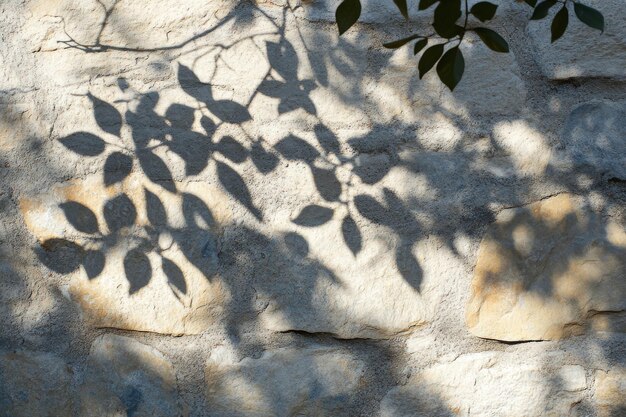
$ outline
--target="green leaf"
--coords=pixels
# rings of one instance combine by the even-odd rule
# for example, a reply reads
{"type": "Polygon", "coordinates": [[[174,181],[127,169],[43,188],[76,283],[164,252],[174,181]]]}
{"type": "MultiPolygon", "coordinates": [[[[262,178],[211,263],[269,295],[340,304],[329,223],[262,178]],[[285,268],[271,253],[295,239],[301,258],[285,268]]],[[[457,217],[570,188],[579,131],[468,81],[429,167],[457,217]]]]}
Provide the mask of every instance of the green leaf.
{"type": "Polygon", "coordinates": [[[339,33],[341,35],[346,32],[349,28],[355,24],[360,16],[361,12],[361,4],[359,0],[345,0],[337,7],[335,16],[338,27],[339,33]]]}
{"type": "Polygon", "coordinates": [[[444,44],[437,44],[425,50],[418,64],[419,78],[422,79],[425,74],[432,69],[437,62],[441,57],[443,53],[444,49],[444,44]]]}
{"type": "Polygon", "coordinates": [[[463,29],[455,23],[461,16],[461,0],[442,0],[435,9],[434,14],[434,18],[432,26],[436,33],[442,37],[449,39],[461,34],[463,29]]]}
{"type": "Polygon", "coordinates": [[[424,10],[430,7],[434,4],[438,2],[440,0],[420,0],[418,7],[419,10],[424,10]]]}
{"type": "Polygon", "coordinates": [[[436,69],[440,79],[452,92],[456,86],[460,81],[464,72],[465,62],[461,51],[457,45],[456,47],[449,49],[442,57],[437,65],[436,69]]]}
{"type": "Polygon", "coordinates": [[[505,39],[496,32],[490,29],[484,28],[475,28],[474,31],[480,38],[487,47],[494,51],[504,53],[509,53],[509,48],[508,44],[505,39]]]}
{"type": "Polygon", "coordinates": [[[537,2],[537,0],[524,0],[525,3],[534,8],[536,6],[537,2]]]}
{"type": "Polygon", "coordinates": [[[568,15],[568,11],[565,4],[556,14],[552,22],[551,27],[551,41],[552,43],[562,37],[565,32],[568,25],[568,21],[569,19],[568,15]]]}
{"type": "Polygon", "coordinates": [[[392,49],[396,49],[404,45],[412,40],[416,39],[420,37],[419,35],[411,35],[411,36],[401,39],[387,43],[386,43],[382,45],[386,48],[392,49]]]}
{"type": "Polygon", "coordinates": [[[492,3],[484,1],[486,2],[481,2],[477,3],[470,9],[470,13],[472,14],[482,22],[492,19],[495,15],[498,6],[492,3]]]}
{"type": "Polygon", "coordinates": [[[597,10],[588,6],[584,5],[580,3],[574,3],[574,10],[576,15],[579,20],[588,26],[600,30],[602,33],[604,30],[604,18],[602,14],[597,10]]]}
{"type": "Polygon", "coordinates": [[[436,33],[440,36],[447,39],[451,39],[457,36],[459,36],[463,33],[465,29],[461,26],[456,24],[448,25],[450,24],[441,24],[433,23],[432,27],[434,28],[436,33]]]}
{"type": "Polygon", "coordinates": [[[414,53],[414,55],[416,55],[426,46],[428,42],[428,38],[423,38],[425,39],[421,39],[415,43],[413,51],[414,53]]]}
{"type": "Polygon", "coordinates": [[[408,19],[408,9],[406,0],[394,0],[394,2],[400,11],[401,13],[405,18],[406,19],[408,19]]]}
{"type": "Polygon", "coordinates": [[[535,8],[530,20],[538,20],[542,19],[546,17],[551,7],[552,7],[558,2],[555,0],[545,0],[537,5],[535,8]]]}

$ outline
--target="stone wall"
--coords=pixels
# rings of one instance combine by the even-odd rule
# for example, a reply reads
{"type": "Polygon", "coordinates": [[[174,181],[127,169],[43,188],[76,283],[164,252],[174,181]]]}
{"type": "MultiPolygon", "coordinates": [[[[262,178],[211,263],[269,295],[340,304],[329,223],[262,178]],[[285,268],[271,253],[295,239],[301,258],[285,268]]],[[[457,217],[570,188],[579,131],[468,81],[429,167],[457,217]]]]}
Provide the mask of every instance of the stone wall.
{"type": "Polygon", "coordinates": [[[602,35],[571,18],[566,36],[550,46],[548,21],[528,22],[530,9],[521,2],[503,0],[495,23],[510,43],[511,54],[495,54],[473,38],[463,45],[468,69],[453,95],[431,74],[419,81],[416,61],[408,47],[390,52],[379,45],[403,35],[411,25],[428,23],[428,13],[414,13],[415,23],[403,23],[390,1],[366,1],[363,22],[339,39],[333,21],[335,1],[80,0],[5,0],[0,3],[0,362],[0,416],[164,416],[249,416],[514,417],[567,416],[616,417],[626,415],[626,14],[623,0],[585,0],[604,12],[607,29],[602,35]]]}

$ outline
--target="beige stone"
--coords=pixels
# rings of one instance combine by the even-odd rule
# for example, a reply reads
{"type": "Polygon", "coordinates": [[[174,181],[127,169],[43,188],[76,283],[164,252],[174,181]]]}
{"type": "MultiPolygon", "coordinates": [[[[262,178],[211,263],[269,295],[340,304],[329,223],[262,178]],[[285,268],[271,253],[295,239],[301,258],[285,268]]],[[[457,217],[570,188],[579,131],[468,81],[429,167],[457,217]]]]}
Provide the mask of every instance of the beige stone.
{"type": "Polygon", "coordinates": [[[85,417],[126,416],[146,417],[150,416],[165,417],[178,417],[187,416],[179,402],[174,367],[158,350],[130,338],[108,334],[95,339],[91,349],[86,379],[79,389],[80,415],[85,417]]]}
{"type": "Polygon", "coordinates": [[[524,340],[557,339],[583,332],[588,323],[587,318],[603,311],[618,311],[626,309],[625,301],[626,287],[623,279],[626,268],[626,246],[624,240],[624,226],[611,219],[605,220],[582,204],[580,200],[568,194],[562,194],[519,208],[503,210],[482,240],[474,273],[466,319],[471,332],[480,337],[510,341],[524,340]]]}
{"type": "Polygon", "coordinates": [[[584,171],[595,174],[604,179],[626,180],[626,142],[622,140],[626,133],[626,103],[622,101],[595,100],[578,105],[572,110],[567,118],[562,135],[565,147],[561,152],[555,154],[555,166],[562,164],[568,169],[576,171],[584,171]]]}
{"type": "Polygon", "coordinates": [[[493,130],[493,139],[497,146],[505,152],[506,156],[505,158],[494,158],[490,163],[491,165],[501,163],[501,159],[504,159],[509,162],[506,172],[511,176],[540,176],[544,174],[550,160],[551,154],[551,150],[545,136],[540,132],[530,126],[527,122],[521,120],[517,120],[512,122],[501,122],[494,125],[493,130]]]}
{"type": "Polygon", "coordinates": [[[626,30],[623,0],[587,0],[583,4],[595,8],[603,14],[605,22],[605,31],[602,33],[583,24],[575,15],[573,8],[569,10],[569,22],[567,30],[561,39],[551,44],[550,27],[551,20],[559,7],[553,7],[551,12],[546,19],[530,22],[528,26],[528,33],[533,44],[536,60],[544,75],[552,79],[560,79],[594,77],[613,78],[622,80],[626,78],[626,67],[623,60],[623,55],[626,50],[626,30]]]}
{"type": "Polygon", "coordinates": [[[27,226],[41,244],[40,257],[48,267],[58,272],[71,274],[70,291],[72,299],[78,303],[90,323],[95,326],[173,334],[197,334],[216,322],[227,294],[218,282],[213,280],[217,266],[217,237],[221,232],[221,222],[229,217],[225,198],[219,190],[198,182],[176,183],[178,193],[172,193],[138,175],[130,175],[124,182],[105,188],[100,178],[92,177],[55,186],[48,193],[20,200],[20,207],[27,226]],[[62,209],[69,200],[81,204],[93,215],[84,212],[74,213],[69,209],[62,209]],[[128,204],[109,204],[120,196],[126,194],[136,213],[133,221],[132,207],[128,204]],[[148,194],[153,204],[157,199],[161,202],[165,215],[159,214],[160,209],[147,207],[148,194]],[[64,246],[74,248],[75,254],[58,255],[64,246]],[[95,228],[97,232],[85,233],[95,228]],[[112,209],[106,209],[107,201],[112,209]],[[87,254],[98,254],[91,258],[87,254]]]}
{"type": "Polygon", "coordinates": [[[565,365],[559,370],[558,375],[560,379],[561,385],[564,390],[572,392],[585,390],[587,388],[586,375],[585,369],[579,365],[565,365]]]}
{"type": "Polygon", "coordinates": [[[354,405],[352,396],[358,389],[367,387],[363,376],[365,364],[348,353],[341,350],[326,348],[292,349],[286,348],[267,352],[258,359],[246,358],[239,362],[229,359],[218,350],[212,353],[206,365],[205,377],[207,384],[208,414],[218,416],[238,415],[243,416],[267,416],[308,415],[312,416],[345,415],[354,405]]]}
{"type": "Polygon", "coordinates": [[[71,371],[64,361],[52,354],[21,351],[21,352],[0,354],[0,414],[13,417],[30,417],[35,416],[56,417],[72,415],[72,409],[73,397],[70,392],[71,376],[71,371]]]}
{"type": "Polygon", "coordinates": [[[409,46],[399,49],[393,53],[389,63],[378,78],[365,78],[365,90],[373,108],[372,119],[380,123],[388,123],[393,120],[411,124],[416,122],[429,124],[436,131],[440,129],[450,130],[444,120],[429,120],[439,113],[452,117],[468,118],[483,115],[516,112],[520,111],[525,102],[526,90],[520,75],[517,61],[513,53],[499,54],[488,49],[476,37],[468,36],[461,49],[466,59],[466,69],[462,79],[453,92],[441,83],[434,69],[420,79],[417,65],[420,55],[415,57],[412,50],[409,46]]]}
{"type": "Polygon", "coordinates": [[[438,363],[416,372],[410,377],[407,385],[391,389],[381,403],[381,417],[405,417],[410,416],[423,417],[456,415],[474,417],[492,416],[507,417],[561,417],[568,414],[573,405],[581,401],[585,395],[586,386],[584,369],[578,365],[568,365],[562,366],[558,363],[551,363],[554,359],[539,353],[528,357],[499,352],[482,352],[461,355],[451,360],[447,357],[441,358],[438,363]]]}
{"type": "Polygon", "coordinates": [[[279,272],[273,269],[267,276],[266,281],[255,286],[259,299],[266,300],[268,307],[259,315],[260,323],[265,327],[274,331],[303,330],[309,332],[333,333],[341,338],[365,337],[370,338],[386,338],[409,332],[428,323],[432,320],[445,291],[445,277],[464,274],[463,265],[438,239],[425,239],[414,244],[399,247],[402,243],[392,241],[382,230],[377,240],[371,239],[354,262],[345,261],[352,256],[341,238],[341,226],[338,220],[313,231],[301,231],[317,257],[327,260],[325,268],[310,262],[292,270],[279,272]]]}
{"type": "Polygon", "coordinates": [[[596,371],[595,376],[595,391],[594,400],[600,417],[611,417],[621,415],[626,409],[626,369],[619,367],[607,371],[603,370],[596,371]]]}

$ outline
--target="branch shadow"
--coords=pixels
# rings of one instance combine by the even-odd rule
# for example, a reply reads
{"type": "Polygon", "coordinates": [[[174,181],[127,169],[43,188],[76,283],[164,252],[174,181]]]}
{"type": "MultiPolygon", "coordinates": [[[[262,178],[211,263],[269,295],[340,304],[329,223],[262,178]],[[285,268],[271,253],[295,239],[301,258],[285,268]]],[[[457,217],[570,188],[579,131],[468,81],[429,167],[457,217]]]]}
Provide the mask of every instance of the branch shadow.
{"type": "MultiPolygon", "coordinates": [[[[262,337],[249,337],[250,330],[259,324],[261,313],[270,307],[280,312],[291,332],[307,332],[297,327],[310,313],[322,319],[314,341],[331,346],[341,344],[336,334],[324,330],[328,313],[317,298],[316,288],[326,285],[341,288],[343,278],[313,252],[303,232],[264,232],[271,216],[255,193],[250,177],[267,177],[286,163],[302,164],[309,172],[317,194],[315,201],[301,208],[291,222],[302,231],[316,230],[341,218],[338,232],[355,260],[371,243],[372,230],[393,236],[396,242],[392,249],[398,274],[417,293],[423,292],[426,277],[415,246],[426,237],[437,236],[448,250],[462,258],[455,243],[458,236],[481,237],[503,209],[525,205],[534,194],[532,181],[520,170],[503,175],[499,167],[516,167],[516,161],[502,145],[491,141],[490,150],[499,160],[499,166],[483,163],[484,153],[462,142],[445,151],[434,150],[408,134],[416,125],[399,121],[370,123],[366,133],[346,140],[336,127],[323,121],[313,93],[329,84],[329,73],[353,74],[356,65],[333,51],[327,55],[305,49],[315,78],[301,77],[303,65],[283,26],[277,26],[274,40],[265,42],[264,54],[270,67],[247,103],[220,97],[212,80],[201,79],[193,67],[178,63],[176,88],[197,102],[196,108],[183,103],[172,103],[162,112],[161,91],[136,92],[129,102],[109,102],[89,92],[86,96],[101,134],[78,131],[57,139],[67,150],[82,157],[104,159],[102,184],[107,191],[123,185],[135,171],[166,194],[181,197],[183,223],[174,224],[168,209],[157,193],[143,188],[143,205],[136,204],[124,190],[108,197],[98,213],[79,201],[67,200],[58,205],[68,224],[80,234],[80,240],[62,236],[43,240],[35,252],[42,263],[58,274],[71,274],[83,268],[88,280],[100,279],[113,248],[124,247],[123,266],[130,297],[152,283],[159,268],[167,278],[168,287],[178,300],[190,291],[182,266],[168,256],[162,238],[169,235],[188,261],[209,280],[220,280],[232,297],[226,304],[223,323],[230,343],[247,353],[269,349],[262,337]],[[167,154],[174,154],[184,162],[184,180],[205,174],[211,166],[217,183],[253,221],[243,225],[235,221],[224,232],[204,199],[181,189],[167,154]],[[315,122],[301,130],[294,129],[273,143],[248,134],[248,126],[257,122],[251,104],[257,95],[275,100],[277,115],[299,116],[315,122]],[[428,192],[420,193],[393,182],[400,171],[421,179],[428,192]],[[143,208],[148,224],[137,222],[143,208]],[[222,132],[226,128],[242,133],[241,137],[222,132]]],[[[231,12],[217,25],[178,45],[151,49],[135,49],[102,44],[99,37],[93,45],[81,45],[72,40],[66,45],[94,53],[116,50],[129,52],[171,50],[198,41],[229,20],[237,19],[246,26],[257,6],[246,4],[231,12]],[[241,17],[242,8],[251,12],[241,17]]],[[[565,274],[571,262],[588,248],[582,246],[551,266],[549,279],[539,282],[515,281],[526,291],[548,301],[556,295],[553,278],[565,274]]],[[[559,171],[549,165],[543,173],[561,193],[586,194],[590,190],[571,180],[574,168],[559,171]]],[[[428,405],[422,397],[406,402],[407,412],[427,410],[434,415],[454,415],[448,405],[429,394],[428,405]]],[[[274,415],[283,415],[282,398],[266,386],[266,379],[253,374],[248,382],[262,393],[274,415]]],[[[396,364],[376,365],[374,360],[365,367],[371,378],[383,378],[390,387],[396,364]]],[[[340,94],[344,104],[358,107],[368,94],[356,84],[340,94]]],[[[622,183],[608,183],[605,176],[593,186],[609,199],[623,196],[622,183]]],[[[471,120],[462,120],[443,107],[431,111],[448,116],[451,124],[460,132],[472,132],[471,120]]],[[[364,389],[348,396],[334,398],[329,402],[353,409],[368,392],[364,389]]],[[[589,225],[571,216],[564,219],[572,239],[588,230],[589,225]]],[[[541,221],[532,225],[532,234],[559,233],[561,229],[541,221]]],[[[502,240],[515,241],[516,225],[501,227],[502,240]]],[[[141,401],[133,391],[125,401],[130,416],[141,401]]],[[[341,40],[339,45],[353,55],[361,51],[352,42],[341,40]]],[[[491,286],[503,285],[502,274],[491,274],[485,284],[491,286]]],[[[329,397],[322,386],[312,388],[310,398],[329,397]]],[[[123,93],[133,90],[125,79],[119,77],[117,85],[123,93]]],[[[378,68],[387,64],[388,56],[372,56],[378,68]]],[[[325,411],[334,415],[351,415],[339,406],[325,411]]],[[[620,257],[624,249],[614,244],[608,250],[620,257]]],[[[516,247],[514,256],[525,259],[529,256],[516,247]]],[[[384,344],[371,342],[369,349],[382,348],[384,344]]],[[[498,116],[491,124],[511,120],[498,116]]],[[[615,289],[624,299],[623,286],[615,289]]],[[[381,356],[392,356],[391,351],[382,351],[381,356]]],[[[611,242],[606,234],[598,239],[611,242]]]]}

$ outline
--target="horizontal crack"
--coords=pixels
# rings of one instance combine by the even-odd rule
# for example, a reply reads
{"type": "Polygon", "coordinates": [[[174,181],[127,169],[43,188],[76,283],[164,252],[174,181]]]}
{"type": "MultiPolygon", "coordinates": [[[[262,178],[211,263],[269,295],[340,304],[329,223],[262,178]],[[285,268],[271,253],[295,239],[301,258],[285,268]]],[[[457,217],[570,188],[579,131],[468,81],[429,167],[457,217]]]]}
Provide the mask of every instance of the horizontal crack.
{"type": "Polygon", "coordinates": [[[314,337],[329,338],[334,339],[340,341],[366,341],[368,342],[378,340],[378,339],[369,338],[365,337],[342,337],[334,333],[330,332],[311,332],[303,330],[291,329],[287,330],[283,330],[278,333],[287,334],[294,334],[305,337],[310,338],[314,337]]]}

